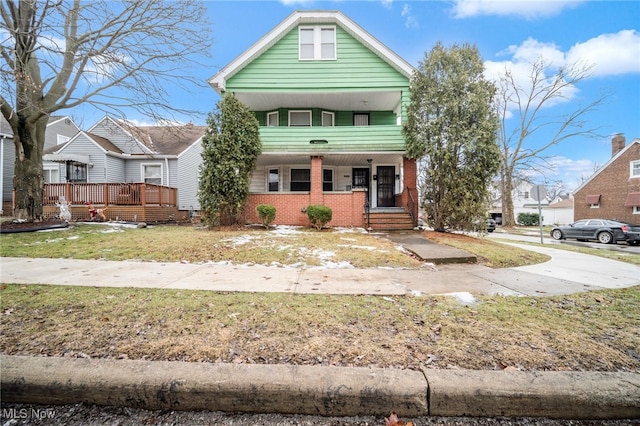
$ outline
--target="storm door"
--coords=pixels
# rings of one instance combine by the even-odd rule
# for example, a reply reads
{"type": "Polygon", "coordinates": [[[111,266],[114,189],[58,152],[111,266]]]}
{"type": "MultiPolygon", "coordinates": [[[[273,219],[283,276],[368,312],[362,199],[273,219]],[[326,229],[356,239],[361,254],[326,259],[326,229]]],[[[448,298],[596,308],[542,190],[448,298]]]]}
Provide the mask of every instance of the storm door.
{"type": "Polygon", "coordinates": [[[395,166],[377,166],[377,207],[395,207],[395,166]]]}

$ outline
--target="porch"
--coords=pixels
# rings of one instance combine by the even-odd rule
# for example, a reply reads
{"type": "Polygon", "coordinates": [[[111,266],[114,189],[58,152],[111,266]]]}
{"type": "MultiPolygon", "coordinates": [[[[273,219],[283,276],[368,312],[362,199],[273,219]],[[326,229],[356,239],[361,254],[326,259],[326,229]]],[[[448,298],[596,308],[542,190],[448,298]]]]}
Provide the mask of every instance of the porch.
{"type": "Polygon", "coordinates": [[[69,203],[72,220],[90,220],[90,214],[87,202],[97,209],[103,209],[107,220],[138,222],[160,222],[186,219],[187,213],[178,211],[177,204],[177,188],[147,183],[50,183],[44,185],[43,212],[44,217],[53,217],[59,215],[59,208],[56,204],[63,198],[69,203]]]}

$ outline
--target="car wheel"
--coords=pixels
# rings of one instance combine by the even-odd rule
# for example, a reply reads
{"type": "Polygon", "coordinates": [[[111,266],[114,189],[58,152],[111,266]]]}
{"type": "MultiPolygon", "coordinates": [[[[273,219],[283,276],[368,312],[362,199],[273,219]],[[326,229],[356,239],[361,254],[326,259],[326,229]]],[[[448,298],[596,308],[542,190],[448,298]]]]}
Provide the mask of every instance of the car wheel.
{"type": "Polygon", "coordinates": [[[604,231],[605,232],[600,232],[597,236],[598,241],[603,244],[608,244],[612,243],[613,239],[613,237],[611,233],[604,231]]]}
{"type": "Polygon", "coordinates": [[[636,246],[640,245],[640,241],[628,241],[628,244],[632,246],[636,246]]]}
{"type": "Polygon", "coordinates": [[[551,234],[552,238],[553,238],[557,240],[561,240],[563,237],[562,231],[561,231],[557,229],[556,230],[552,230],[551,234]]]}

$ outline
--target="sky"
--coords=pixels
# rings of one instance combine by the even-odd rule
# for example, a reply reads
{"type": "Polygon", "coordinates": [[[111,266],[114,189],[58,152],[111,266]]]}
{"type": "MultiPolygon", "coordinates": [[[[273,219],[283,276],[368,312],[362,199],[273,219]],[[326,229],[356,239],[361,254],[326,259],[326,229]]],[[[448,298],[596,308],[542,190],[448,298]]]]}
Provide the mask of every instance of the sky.
{"type": "MultiPolygon", "coordinates": [[[[543,183],[544,179],[564,182],[565,190],[572,191],[587,177],[611,158],[611,137],[618,132],[624,134],[628,144],[635,138],[640,138],[640,1],[547,1],[499,1],[477,0],[427,1],[373,0],[369,1],[317,1],[274,0],[270,1],[206,1],[209,17],[213,27],[213,46],[209,65],[197,71],[204,82],[247,49],[296,10],[338,10],[416,68],[438,41],[445,46],[471,44],[477,47],[484,62],[488,77],[509,67],[517,74],[529,70],[528,64],[540,57],[554,65],[563,65],[579,61],[593,65],[592,75],[567,93],[565,100],[543,111],[551,120],[606,94],[606,100],[597,111],[586,116],[590,127],[598,127],[599,136],[571,138],[545,151],[550,158],[550,169],[542,176],[533,176],[534,183],[543,183]]],[[[212,111],[219,98],[215,91],[203,89],[196,96],[174,93],[175,102],[199,109],[203,114],[184,118],[197,124],[205,124],[207,112],[212,111]]],[[[540,134],[529,140],[530,148],[538,147],[550,135],[540,134]]],[[[101,117],[93,117],[87,112],[82,127],[86,128],[101,117]]]]}

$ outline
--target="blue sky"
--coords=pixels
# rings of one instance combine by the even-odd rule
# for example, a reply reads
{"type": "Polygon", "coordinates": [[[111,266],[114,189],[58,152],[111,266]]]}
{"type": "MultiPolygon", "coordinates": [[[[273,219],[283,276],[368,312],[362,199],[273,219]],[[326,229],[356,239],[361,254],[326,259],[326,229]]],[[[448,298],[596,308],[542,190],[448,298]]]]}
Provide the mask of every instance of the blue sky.
{"type": "MultiPolygon", "coordinates": [[[[201,70],[201,78],[205,81],[296,10],[339,10],[388,47],[416,67],[438,40],[446,46],[467,43],[476,45],[489,70],[502,69],[508,63],[516,70],[525,68],[523,64],[541,55],[555,63],[585,61],[595,66],[593,76],[582,82],[566,102],[549,109],[544,113],[553,116],[606,93],[610,94],[607,102],[587,118],[593,127],[599,127],[603,137],[597,138],[576,137],[546,151],[553,159],[554,168],[546,174],[548,178],[562,180],[569,192],[577,186],[581,177],[591,176],[595,167],[605,164],[611,157],[610,137],[616,133],[624,133],[628,143],[635,138],[640,138],[640,1],[498,1],[476,0],[436,1],[304,1],[284,0],[280,1],[208,1],[209,17],[213,24],[214,43],[210,61],[212,68],[201,70]]],[[[186,118],[197,124],[204,124],[207,112],[212,111],[219,98],[212,89],[199,91],[198,96],[186,96],[182,93],[175,93],[175,102],[200,109],[203,115],[186,118]]],[[[531,144],[542,143],[532,139],[531,144]]]]}

